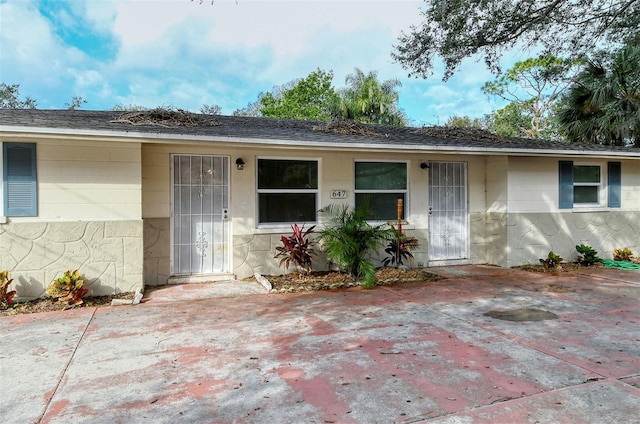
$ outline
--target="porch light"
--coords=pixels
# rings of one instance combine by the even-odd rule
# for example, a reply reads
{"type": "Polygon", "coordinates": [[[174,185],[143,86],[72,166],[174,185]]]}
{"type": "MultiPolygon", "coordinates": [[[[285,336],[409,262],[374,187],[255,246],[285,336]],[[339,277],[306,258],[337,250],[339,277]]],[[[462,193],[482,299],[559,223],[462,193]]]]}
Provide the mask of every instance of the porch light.
{"type": "Polygon", "coordinates": [[[420,167],[421,169],[425,169],[429,168],[429,166],[426,162],[422,162],[421,164],[420,162],[420,167]]]}
{"type": "Polygon", "coordinates": [[[243,170],[244,168],[245,163],[242,158],[237,158],[235,162],[237,170],[243,170]]]}

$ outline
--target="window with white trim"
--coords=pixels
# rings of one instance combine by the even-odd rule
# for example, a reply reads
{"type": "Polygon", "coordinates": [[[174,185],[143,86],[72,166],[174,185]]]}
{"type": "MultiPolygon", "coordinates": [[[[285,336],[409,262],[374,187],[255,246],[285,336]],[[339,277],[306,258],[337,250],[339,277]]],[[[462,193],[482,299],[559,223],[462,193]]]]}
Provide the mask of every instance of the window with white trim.
{"type": "Polygon", "coordinates": [[[579,205],[587,205],[589,206],[601,204],[600,198],[600,194],[602,186],[601,170],[600,166],[594,165],[573,165],[573,172],[574,206],[579,205]]]}
{"type": "Polygon", "coordinates": [[[318,202],[318,160],[272,159],[258,159],[257,168],[258,224],[296,223],[315,222],[317,218],[318,202]]]}
{"type": "Polygon", "coordinates": [[[407,162],[389,162],[355,161],[355,207],[367,207],[372,213],[371,219],[376,220],[391,221],[397,219],[397,198],[403,198],[402,220],[405,218],[408,191],[407,162]]]}
{"type": "Polygon", "coordinates": [[[607,172],[606,187],[607,195],[605,200],[603,195],[605,187],[602,166],[590,164],[575,164],[571,161],[559,161],[559,207],[562,209],[593,206],[598,207],[606,205],[611,208],[621,208],[621,162],[607,162],[607,172]]]}

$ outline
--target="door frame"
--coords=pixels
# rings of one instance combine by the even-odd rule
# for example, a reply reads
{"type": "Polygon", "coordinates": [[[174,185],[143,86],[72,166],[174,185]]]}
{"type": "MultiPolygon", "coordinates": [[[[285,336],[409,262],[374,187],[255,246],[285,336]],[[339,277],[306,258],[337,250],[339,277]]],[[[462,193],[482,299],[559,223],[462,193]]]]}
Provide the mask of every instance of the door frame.
{"type": "Polygon", "coordinates": [[[185,282],[187,281],[178,280],[174,277],[186,278],[190,281],[198,281],[197,276],[214,275],[229,275],[232,271],[232,236],[230,215],[229,212],[231,200],[231,157],[228,155],[195,153],[172,153],[170,157],[170,223],[169,227],[170,239],[169,253],[170,267],[170,282],[185,282]],[[223,212],[222,222],[225,227],[224,232],[224,241],[227,246],[223,268],[220,272],[204,273],[176,274],[174,267],[175,262],[174,255],[175,221],[175,195],[174,191],[175,187],[175,175],[174,162],[176,157],[185,157],[202,157],[221,158],[226,161],[225,177],[227,182],[226,186],[227,194],[226,192],[227,205],[223,212]]]}
{"type": "Polygon", "coordinates": [[[431,190],[431,169],[434,164],[464,164],[464,170],[465,212],[465,222],[466,230],[464,246],[464,257],[458,258],[432,259],[432,221],[432,216],[429,209],[428,216],[428,238],[429,246],[427,252],[427,263],[437,265],[445,265],[466,264],[470,263],[471,232],[470,223],[469,198],[469,165],[467,161],[457,161],[436,160],[427,162],[430,169],[427,188],[428,192],[427,204],[430,209],[432,205],[431,190]]]}

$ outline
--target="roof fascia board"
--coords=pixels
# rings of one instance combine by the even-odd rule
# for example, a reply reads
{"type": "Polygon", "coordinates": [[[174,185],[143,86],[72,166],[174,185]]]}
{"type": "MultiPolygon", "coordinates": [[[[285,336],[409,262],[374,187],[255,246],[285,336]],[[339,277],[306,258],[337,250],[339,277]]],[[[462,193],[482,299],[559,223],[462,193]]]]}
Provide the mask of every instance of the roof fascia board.
{"type": "Polygon", "coordinates": [[[498,148],[459,146],[440,144],[426,146],[411,144],[400,145],[396,144],[381,144],[345,142],[337,143],[327,143],[312,141],[305,141],[302,145],[300,140],[269,139],[259,138],[245,138],[221,136],[186,135],[128,131],[75,130],[60,128],[30,127],[17,126],[5,126],[0,129],[0,136],[11,138],[12,135],[27,139],[39,138],[45,136],[52,139],[81,140],[90,137],[97,141],[146,143],[170,144],[213,145],[234,145],[240,147],[265,147],[284,149],[312,149],[317,150],[329,148],[336,150],[379,152],[399,151],[414,153],[451,153],[469,155],[533,156],[542,157],[555,157],[559,156],[640,159],[640,152],[569,150],[555,150],[512,148],[498,148]]]}

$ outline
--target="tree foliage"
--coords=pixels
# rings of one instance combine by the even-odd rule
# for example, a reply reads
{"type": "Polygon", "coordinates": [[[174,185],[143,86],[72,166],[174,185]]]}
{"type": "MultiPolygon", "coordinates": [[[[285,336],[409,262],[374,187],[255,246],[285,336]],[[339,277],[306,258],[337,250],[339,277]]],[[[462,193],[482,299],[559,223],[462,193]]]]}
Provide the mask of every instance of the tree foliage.
{"type": "Polygon", "coordinates": [[[559,124],[562,132],[570,141],[595,143],[610,145],[633,145],[640,148],[640,43],[632,41],[616,52],[600,52],[587,62],[562,100],[559,109],[559,124]]]}
{"type": "Polygon", "coordinates": [[[19,84],[12,84],[0,83],[0,109],[36,109],[38,103],[33,98],[27,97],[23,100],[20,99],[20,93],[19,84]]]}
{"type": "Polygon", "coordinates": [[[364,123],[370,123],[406,126],[407,118],[398,106],[399,95],[397,88],[401,86],[401,82],[397,78],[380,82],[375,71],[371,71],[367,74],[356,67],[354,73],[347,75],[345,82],[347,86],[340,91],[340,100],[338,113],[341,117],[358,121],[364,123]]]}
{"type": "Polygon", "coordinates": [[[210,104],[203,104],[203,105],[200,109],[200,113],[202,114],[215,115],[220,115],[222,111],[222,109],[220,105],[214,104],[208,105],[210,104]]]}
{"type": "Polygon", "coordinates": [[[265,94],[260,97],[260,114],[265,117],[304,120],[317,120],[328,121],[331,117],[331,111],[338,98],[332,84],[333,72],[317,69],[304,78],[290,82],[289,85],[265,94]]]}
{"type": "Polygon", "coordinates": [[[64,103],[68,110],[76,110],[82,107],[83,105],[88,103],[88,101],[81,96],[73,96],[70,103],[64,103]]]}
{"type": "Polygon", "coordinates": [[[637,32],[640,25],[640,0],[577,0],[571,1],[549,0],[459,0],[445,1],[427,0],[426,8],[421,12],[425,20],[418,26],[413,26],[399,37],[399,43],[392,54],[393,58],[412,74],[425,78],[432,74],[435,55],[443,59],[445,65],[444,80],[448,79],[455,71],[463,59],[478,55],[493,72],[499,72],[499,60],[504,52],[517,46],[540,46],[547,53],[557,56],[573,58],[580,57],[593,50],[595,46],[604,42],[622,44],[628,35],[637,32]]]}
{"type": "Polygon", "coordinates": [[[553,108],[561,93],[568,86],[571,76],[570,71],[573,66],[571,62],[548,55],[544,55],[537,58],[531,58],[516,63],[512,68],[500,73],[494,81],[486,82],[482,88],[483,92],[489,96],[496,96],[512,103],[497,111],[494,117],[499,122],[501,129],[497,134],[518,136],[532,138],[557,139],[553,126],[553,108]],[[506,128],[509,123],[514,125],[511,129],[506,128]]]}

